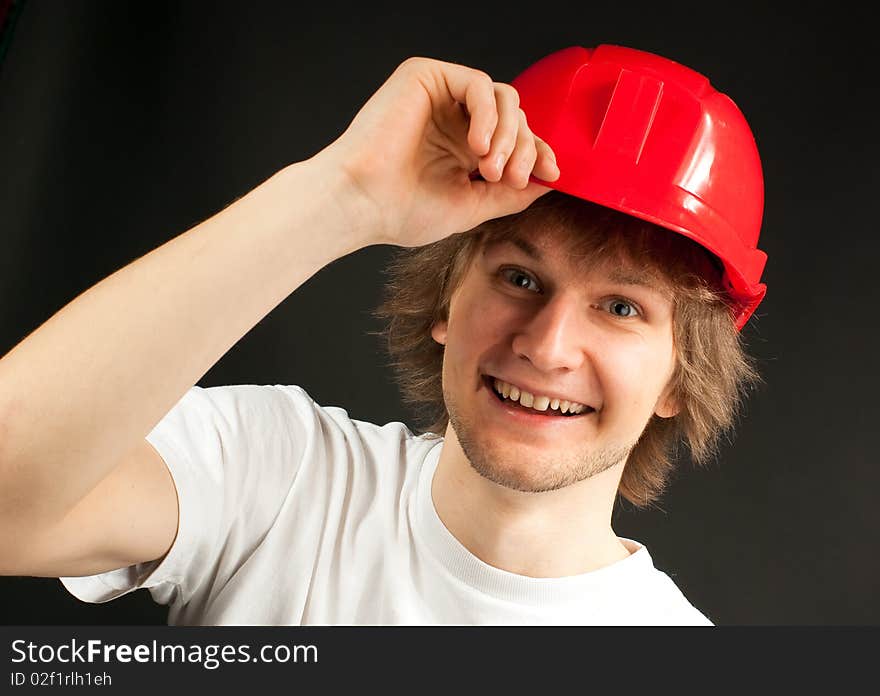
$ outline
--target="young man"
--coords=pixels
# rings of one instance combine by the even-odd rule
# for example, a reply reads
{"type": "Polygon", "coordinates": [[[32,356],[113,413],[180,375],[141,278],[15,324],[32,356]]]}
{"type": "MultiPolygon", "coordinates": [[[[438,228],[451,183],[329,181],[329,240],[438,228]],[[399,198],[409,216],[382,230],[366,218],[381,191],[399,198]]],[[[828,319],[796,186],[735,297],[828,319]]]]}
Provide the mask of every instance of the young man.
{"type": "MultiPolygon", "coordinates": [[[[344,134],[311,159],[291,165],[215,216],[112,275],[73,301],[0,360],[2,573],[58,577],[80,599],[100,603],[138,588],[149,588],[155,600],[170,605],[169,624],[495,623],[710,624],[665,574],[655,569],[645,546],[615,536],[609,521],[617,492],[642,505],[661,493],[671,446],[681,436],[699,460],[730,421],[740,391],[753,376],[736,333],[763,293],[752,267],[745,276],[725,232],[724,206],[701,215],[689,198],[665,195],[628,161],[656,163],[656,150],[686,144],[672,125],[692,114],[681,105],[715,95],[683,67],[642,52],[603,47],[560,51],[532,67],[514,88],[464,66],[421,58],[405,61],[363,107],[344,134]],[[300,284],[333,259],[376,242],[411,248],[396,263],[383,313],[407,400],[435,407],[433,428],[417,436],[401,423],[378,425],[353,420],[340,408],[319,406],[299,387],[243,385],[202,389],[193,385],[229,348],[300,284]],[[525,115],[564,124],[570,100],[582,127],[553,136],[555,150],[534,134],[525,115]],[[716,227],[688,228],[647,212],[650,196],[666,215],[714,221],[716,227]],[[632,177],[623,200],[606,200],[615,178],[632,177]],[[577,134],[593,128],[594,160],[579,147],[577,134]],[[590,126],[596,95],[605,101],[604,117],[590,126]],[[617,139],[619,162],[603,153],[617,139]],[[714,255],[703,249],[714,228],[714,255]],[[659,142],[645,137],[659,123],[659,142]]],[[[707,158],[693,153],[681,156],[697,168],[676,170],[677,190],[704,193],[703,206],[714,200],[698,167],[707,158]]],[[[710,156],[723,165],[724,142],[710,156]]]]}

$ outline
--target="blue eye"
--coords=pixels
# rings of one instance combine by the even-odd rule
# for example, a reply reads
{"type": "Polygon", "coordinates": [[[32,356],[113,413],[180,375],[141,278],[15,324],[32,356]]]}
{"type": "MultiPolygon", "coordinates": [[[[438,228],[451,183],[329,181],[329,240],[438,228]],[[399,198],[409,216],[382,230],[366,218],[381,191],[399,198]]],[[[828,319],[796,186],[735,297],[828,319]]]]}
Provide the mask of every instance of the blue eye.
{"type": "Polygon", "coordinates": [[[634,317],[640,313],[634,304],[628,301],[619,298],[611,300],[608,306],[612,314],[617,317],[624,318],[634,317]]]}
{"type": "Polygon", "coordinates": [[[518,269],[510,268],[501,270],[502,275],[511,283],[517,287],[525,289],[531,289],[530,285],[534,286],[533,291],[538,292],[541,290],[531,276],[518,269]]]}

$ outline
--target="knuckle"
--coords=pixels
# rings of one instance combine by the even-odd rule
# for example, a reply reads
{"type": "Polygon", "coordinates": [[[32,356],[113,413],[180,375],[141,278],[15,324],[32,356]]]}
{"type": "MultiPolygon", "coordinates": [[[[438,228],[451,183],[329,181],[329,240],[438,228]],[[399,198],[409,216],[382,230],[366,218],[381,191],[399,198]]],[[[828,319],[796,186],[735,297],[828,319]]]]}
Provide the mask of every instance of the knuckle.
{"type": "Polygon", "coordinates": [[[510,100],[515,107],[518,108],[520,104],[520,97],[518,92],[515,87],[507,83],[505,86],[509,95],[510,100]]]}
{"type": "Polygon", "coordinates": [[[511,104],[515,107],[518,107],[519,103],[519,97],[518,93],[510,84],[501,82],[494,82],[494,88],[497,96],[503,99],[504,103],[511,104]]]}
{"type": "Polygon", "coordinates": [[[473,69],[473,76],[474,80],[490,85],[492,85],[493,81],[490,75],[484,71],[479,69],[473,69]]]}
{"type": "Polygon", "coordinates": [[[517,133],[508,131],[503,139],[503,143],[502,148],[508,153],[512,154],[516,148],[519,138],[517,133]]]}
{"type": "Polygon", "coordinates": [[[519,168],[532,170],[531,169],[536,160],[537,155],[535,149],[526,147],[528,148],[522,148],[518,154],[517,161],[519,168]]]}
{"type": "Polygon", "coordinates": [[[430,62],[429,59],[419,56],[411,56],[406,59],[398,66],[398,70],[402,71],[406,71],[423,68],[426,63],[430,62]]]}

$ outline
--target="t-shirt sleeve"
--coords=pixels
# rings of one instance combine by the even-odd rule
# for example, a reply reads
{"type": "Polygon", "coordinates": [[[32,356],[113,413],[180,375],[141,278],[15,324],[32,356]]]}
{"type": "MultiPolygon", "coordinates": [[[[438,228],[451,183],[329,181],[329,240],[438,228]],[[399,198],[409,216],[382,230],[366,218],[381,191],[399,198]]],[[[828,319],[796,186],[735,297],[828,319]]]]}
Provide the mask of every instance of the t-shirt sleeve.
{"type": "Polygon", "coordinates": [[[96,603],[106,602],[134,590],[146,587],[159,604],[186,603],[207,584],[222,585],[235,573],[268,532],[294,482],[305,448],[316,426],[315,403],[300,387],[279,385],[236,385],[204,388],[193,386],[146,437],[167,465],[177,491],[179,507],[178,533],[168,553],[161,559],[89,576],[59,578],[65,587],[80,600],[96,603]]]}

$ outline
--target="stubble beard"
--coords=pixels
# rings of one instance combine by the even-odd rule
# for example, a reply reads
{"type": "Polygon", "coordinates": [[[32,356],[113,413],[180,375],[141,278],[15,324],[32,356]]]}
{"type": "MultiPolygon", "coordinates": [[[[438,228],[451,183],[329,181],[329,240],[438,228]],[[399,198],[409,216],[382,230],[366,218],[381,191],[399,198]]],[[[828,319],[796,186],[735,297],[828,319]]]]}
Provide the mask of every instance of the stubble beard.
{"type": "Polygon", "coordinates": [[[531,458],[526,467],[505,467],[500,453],[496,452],[483,440],[472,423],[461,417],[455,401],[444,388],[444,399],[450,422],[463,452],[474,470],[482,477],[497,484],[516,491],[537,493],[557,490],[590,478],[624,461],[629,455],[636,443],[623,446],[609,446],[602,449],[591,451],[584,449],[563,454],[550,454],[531,458]]]}

